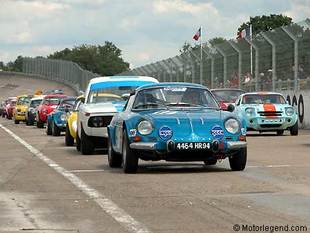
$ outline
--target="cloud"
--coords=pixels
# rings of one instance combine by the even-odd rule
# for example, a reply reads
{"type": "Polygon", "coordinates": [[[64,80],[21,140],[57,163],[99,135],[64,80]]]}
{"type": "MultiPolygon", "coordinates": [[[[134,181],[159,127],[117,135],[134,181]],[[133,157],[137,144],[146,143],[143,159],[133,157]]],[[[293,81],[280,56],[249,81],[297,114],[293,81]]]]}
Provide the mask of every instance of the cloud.
{"type": "Polygon", "coordinates": [[[151,62],[177,55],[180,48],[185,41],[193,42],[192,37],[199,27],[202,26],[202,37],[204,41],[219,36],[230,38],[234,37],[238,27],[252,16],[275,13],[285,13],[293,17],[294,22],[308,17],[310,10],[310,0],[251,0],[251,4],[246,0],[236,0],[232,1],[222,0],[105,0],[1,0],[0,15],[0,60],[7,62],[15,59],[17,55],[32,56],[45,56],[57,50],[84,44],[102,44],[106,41],[112,41],[122,50],[124,59],[131,63],[132,67],[139,66],[151,62]]]}

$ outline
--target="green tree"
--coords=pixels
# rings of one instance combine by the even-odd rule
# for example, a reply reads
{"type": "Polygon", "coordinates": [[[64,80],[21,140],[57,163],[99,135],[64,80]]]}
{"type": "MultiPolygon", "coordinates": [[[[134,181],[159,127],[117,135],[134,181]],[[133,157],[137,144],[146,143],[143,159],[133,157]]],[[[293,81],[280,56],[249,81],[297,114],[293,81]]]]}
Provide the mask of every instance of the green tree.
{"type": "Polygon", "coordinates": [[[179,49],[180,54],[182,54],[190,50],[191,48],[192,50],[192,45],[188,42],[187,41],[185,42],[184,43],[180,50],[179,49]]]}
{"type": "Polygon", "coordinates": [[[209,42],[212,46],[218,44],[224,43],[226,40],[225,38],[221,37],[215,37],[211,39],[210,38],[209,42]]]}
{"type": "Polygon", "coordinates": [[[122,56],[121,50],[118,48],[111,42],[106,41],[104,45],[88,45],[84,44],[80,46],[75,47],[72,49],[66,48],[62,51],[58,51],[48,56],[48,58],[57,59],[68,60],[74,62],[78,64],[84,69],[103,75],[113,75],[129,70],[129,63],[125,62],[121,56],[122,56]]]}
{"type": "Polygon", "coordinates": [[[253,35],[255,35],[261,32],[267,31],[283,26],[288,25],[292,23],[292,18],[289,17],[281,14],[280,15],[272,14],[269,16],[265,16],[267,15],[260,16],[250,17],[250,20],[246,22],[242,23],[238,29],[238,32],[240,32],[251,24],[252,24],[253,35]]]}

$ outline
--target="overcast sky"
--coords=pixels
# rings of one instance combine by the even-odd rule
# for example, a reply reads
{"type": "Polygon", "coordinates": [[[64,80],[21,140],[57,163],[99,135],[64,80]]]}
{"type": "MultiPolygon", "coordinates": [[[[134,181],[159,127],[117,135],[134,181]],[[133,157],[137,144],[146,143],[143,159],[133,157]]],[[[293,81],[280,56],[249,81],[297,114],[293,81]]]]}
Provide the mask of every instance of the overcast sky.
{"type": "Polygon", "coordinates": [[[310,17],[310,0],[0,0],[0,61],[8,62],[15,59],[18,55],[27,56],[45,56],[55,51],[83,44],[103,44],[106,40],[114,43],[122,50],[124,59],[134,67],[176,55],[185,41],[193,42],[192,37],[201,24],[202,29],[203,41],[218,36],[229,38],[235,37],[236,31],[241,23],[248,20],[250,16],[276,14],[282,13],[293,18],[294,23],[310,17]]]}

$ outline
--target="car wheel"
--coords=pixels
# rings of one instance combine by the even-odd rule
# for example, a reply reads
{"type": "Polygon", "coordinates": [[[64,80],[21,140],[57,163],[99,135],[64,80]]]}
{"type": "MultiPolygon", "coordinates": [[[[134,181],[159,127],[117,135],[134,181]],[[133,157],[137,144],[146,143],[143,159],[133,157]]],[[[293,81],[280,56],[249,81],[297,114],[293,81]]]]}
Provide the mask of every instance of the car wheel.
{"type": "Polygon", "coordinates": [[[293,136],[297,136],[298,134],[298,120],[290,129],[290,134],[293,136]]]}
{"type": "Polygon", "coordinates": [[[55,123],[53,119],[52,128],[51,126],[52,130],[52,135],[55,136],[60,136],[61,132],[59,128],[55,123]]]}
{"type": "Polygon", "coordinates": [[[65,145],[68,146],[73,146],[74,144],[74,139],[71,135],[69,127],[67,125],[65,133],[65,145]]]}
{"type": "Polygon", "coordinates": [[[277,134],[278,136],[282,136],[284,134],[284,130],[277,130],[277,134]]]}
{"type": "Polygon", "coordinates": [[[14,123],[17,124],[21,123],[20,122],[19,120],[14,119],[14,123]]]}
{"type": "Polygon", "coordinates": [[[247,159],[247,148],[242,148],[235,154],[231,157],[230,156],[229,161],[231,169],[231,170],[236,171],[240,171],[244,170],[246,165],[247,159]]]}
{"type": "Polygon", "coordinates": [[[209,159],[204,161],[204,164],[208,166],[211,165],[215,165],[217,163],[217,159],[212,157],[212,158],[209,159]]]}
{"type": "Polygon", "coordinates": [[[80,148],[82,154],[85,155],[89,155],[93,154],[94,150],[94,145],[89,136],[86,135],[82,127],[81,131],[81,135],[80,148]]]}
{"type": "Polygon", "coordinates": [[[123,171],[126,173],[136,173],[138,168],[138,158],[134,152],[130,149],[128,141],[127,133],[124,130],[123,136],[122,155],[122,163],[123,171]]]}
{"type": "Polygon", "coordinates": [[[38,114],[37,127],[38,128],[43,128],[44,127],[44,123],[40,120],[40,118],[38,114]]]}
{"type": "Polygon", "coordinates": [[[120,154],[116,153],[113,149],[112,144],[110,138],[108,138],[108,162],[110,167],[114,168],[121,167],[122,163],[122,158],[120,154]]]}
{"type": "Polygon", "coordinates": [[[76,134],[76,147],[77,151],[80,151],[81,147],[81,141],[79,137],[78,132],[76,134]]]}
{"type": "MultiPolygon", "coordinates": [[[[49,122],[47,122],[46,129],[46,134],[48,135],[52,135],[52,130],[49,122]]],[[[40,126],[39,128],[41,128],[40,126]]]]}

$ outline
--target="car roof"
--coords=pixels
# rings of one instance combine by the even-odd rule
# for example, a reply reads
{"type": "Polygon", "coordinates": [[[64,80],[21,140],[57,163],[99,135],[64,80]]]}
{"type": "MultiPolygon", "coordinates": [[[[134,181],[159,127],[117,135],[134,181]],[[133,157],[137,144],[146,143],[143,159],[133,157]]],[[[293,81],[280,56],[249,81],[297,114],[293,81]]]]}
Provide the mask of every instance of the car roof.
{"type": "Polygon", "coordinates": [[[60,97],[64,98],[68,96],[61,94],[49,94],[43,97],[44,99],[56,97],[60,97]]]}
{"type": "Polygon", "coordinates": [[[161,83],[157,83],[149,84],[142,86],[136,89],[139,90],[149,88],[158,87],[175,86],[175,87],[180,86],[192,87],[196,88],[200,88],[207,89],[206,87],[200,84],[193,83],[179,82],[163,82],[161,83]]]}
{"type": "Polygon", "coordinates": [[[242,96],[247,95],[279,95],[284,96],[280,93],[276,92],[271,92],[265,91],[267,92],[261,91],[259,92],[247,92],[242,94],[242,96]]]}
{"type": "Polygon", "coordinates": [[[89,83],[91,84],[104,82],[107,81],[126,81],[133,80],[138,81],[136,80],[144,81],[148,81],[158,83],[158,80],[152,77],[146,76],[105,76],[103,77],[99,77],[91,79],[89,83]]]}
{"type": "Polygon", "coordinates": [[[230,91],[240,91],[244,93],[245,93],[245,91],[241,89],[235,88],[213,88],[215,89],[210,89],[211,93],[213,91],[227,91],[225,90],[230,91]]]}
{"type": "Polygon", "coordinates": [[[36,100],[42,100],[43,99],[43,95],[42,97],[37,97],[31,98],[31,101],[36,100]]]}

